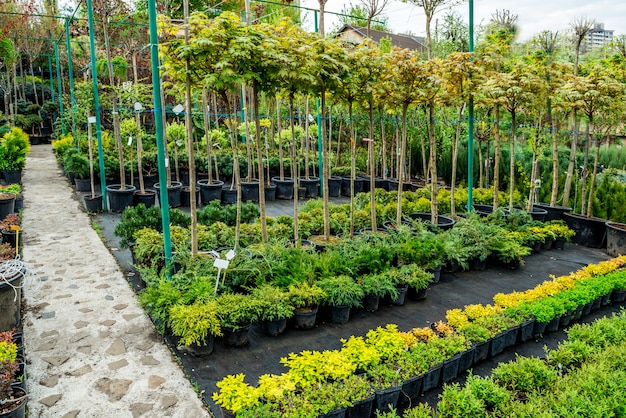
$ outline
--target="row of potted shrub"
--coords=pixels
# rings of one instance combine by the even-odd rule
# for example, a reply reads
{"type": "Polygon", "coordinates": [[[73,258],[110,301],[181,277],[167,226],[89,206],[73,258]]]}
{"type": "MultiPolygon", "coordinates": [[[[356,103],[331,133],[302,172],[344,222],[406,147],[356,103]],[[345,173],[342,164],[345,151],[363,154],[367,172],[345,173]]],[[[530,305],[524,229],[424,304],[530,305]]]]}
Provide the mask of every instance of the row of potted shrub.
{"type": "MultiPolygon", "coordinates": [[[[327,404],[322,395],[326,391],[333,393],[326,385],[340,386],[350,376],[349,384],[357,384],[361,378],[370,385],[370,392],[362,391],[358,393],[376,393],[371,402],[384,413],[388,405],[397,405],[405,396],[407,402],[414,399],[420,393],[454,377],[459,372],[491,355],[496,355],[506,347],[535,335],[542,330],[533,326],[531,331],[524,332],[521,327],[528,323],[543,323],[532,316],[532,304],[559,296],[563,305],[574,297],[572,292],[584,289],[601,302],[606,295],[616,294],[614,299],[623,301],[626,290],[626,272],[622,268],[626,262],[626,257],[619,257],[608,261],[588,266],[572,274],[547,281],[528,291],[495,296],[506,305],[469,305],[462,309],[450,310],[446,315],[448,323],[438,322],[431,328],[419,328],[400,333],[394,325],[370,331],[365,337],[353,337],[344,341],[341,350],[318,352],[304,351],[282,360],[289,370],[280,376],[266,375],[261,377],[256,387],[245,383],[243,375],[229,376],[218,383],[219,392],[213,395],[215,402],[223,408],[242,416],[290,416],[291,411],[284,409],[290,405],[303,405],[303,410],[297,410],[297,416],[316,417],[331,412],[326,405],[334,406],[347,416],[354,416],[351,411],[363,400],[339,396],[340,402],[327,404]]],[[[576,314],[568,312],[570,318],[576,314]]],[[[547,316],[540,321],[549,320],[547,316]]]]}
{"type": "MultiPolygon", "coordinates": [[[[568,339],[560,343],[558,348],[546,352],[545,360],[535,357],[519,357],[513,361],[501,364],[493,370],[490,376],[482,377],[470,374],[464,385],[454,384],[445,387],[435,408],[423,403],[404,411],[403,417],[416,418],[449,418],[465,416],[483,416],[487,410],[494,416],[518,417],[541,416],[619,416],[626,390],[625,372],[623,359],[626,354],[626,313],[622,312],[609,318],[602,318],[590,324],[577,324],[567,330],[568,339]]],[[[400,418],[397,412],[380,415],[386,418],[400,418]]]]}

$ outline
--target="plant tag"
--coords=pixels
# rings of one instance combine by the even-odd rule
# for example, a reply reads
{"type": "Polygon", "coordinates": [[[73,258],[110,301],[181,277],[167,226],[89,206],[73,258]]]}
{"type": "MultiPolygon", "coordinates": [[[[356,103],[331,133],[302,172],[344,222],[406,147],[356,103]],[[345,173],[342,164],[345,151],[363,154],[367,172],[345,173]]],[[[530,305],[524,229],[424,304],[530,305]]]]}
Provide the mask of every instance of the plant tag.
{"type": "Polygon", "coordinates": [[[228,251],[226,255],[227,260],[232,260],[234,258],[235,254],[234,249],[233,251],[232,249],[228,251]]]}
{"type": "Polygon", "coordinates": [[[184,108],[181,104],[177,104],[172,110],[176,115],[179,115],[182,111],[183,113],[184,108]]]}
{"type": "Polygon", "coordinates": [[[133,140],[132,136],[129,136],[127,145],[130,146],[132,144],[133,140]]]}
{"type": "Polygon", "coordinates": [[[222,269],[227,269],[229,264],[229,260],[219,259],[219,258],[214,260],[214,267],[216,267],[221,270],[222,269]]]}
{"type": "Polygon", "coordinates": [[[143,107],[141,103],[139,102],[135,102],[134,105],[134,110],[137,111],[142,111],[143,109],[143,107]]]}
{"type": "Polygon", "coordinates": [[[88,123],[92,124],[96,123],[96,117],[94,116],[89,116],[88,119],[88,123]]]}
{"type": "Polygon", "coordinates": [[[169,168],[169,158],[165,158],[164,161],[166,169],[168,166],[169,168]]]}

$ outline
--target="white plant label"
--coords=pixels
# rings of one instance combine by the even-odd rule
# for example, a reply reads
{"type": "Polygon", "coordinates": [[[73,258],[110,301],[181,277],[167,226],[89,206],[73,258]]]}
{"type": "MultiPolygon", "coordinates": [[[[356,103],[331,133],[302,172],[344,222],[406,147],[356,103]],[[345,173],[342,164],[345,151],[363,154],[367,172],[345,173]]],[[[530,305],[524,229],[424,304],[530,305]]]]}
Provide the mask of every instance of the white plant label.
{"type": "Polygon", "coordinates": [[[94,116],[89,116],[88,119],[88,123],[93,124],[97,123],[96,122],[96,117],[94,116]]]}

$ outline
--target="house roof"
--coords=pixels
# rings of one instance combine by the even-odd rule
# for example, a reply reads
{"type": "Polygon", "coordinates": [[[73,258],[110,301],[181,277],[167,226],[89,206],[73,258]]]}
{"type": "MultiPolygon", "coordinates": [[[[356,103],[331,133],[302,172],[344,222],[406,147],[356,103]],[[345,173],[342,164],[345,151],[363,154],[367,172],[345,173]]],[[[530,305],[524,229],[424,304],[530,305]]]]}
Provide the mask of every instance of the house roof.
{"type": "MultiPolygon", "coordinates": [[[[425,41],[423,37],[419,37],[403,34],[393,34],[377,30],[370,29],[370,39],[378,44],[382,38],[386,38],[390,39],[392,45],[404,49],[404,48],[422,51],[425,49],[425,41]]],[[[346,24],[340,29],[339,29],[336,36],[343,38],[349,42],[358,43],[362,42],[363,39],[367,38],[367,27],[358,27],[346,24]]]]}

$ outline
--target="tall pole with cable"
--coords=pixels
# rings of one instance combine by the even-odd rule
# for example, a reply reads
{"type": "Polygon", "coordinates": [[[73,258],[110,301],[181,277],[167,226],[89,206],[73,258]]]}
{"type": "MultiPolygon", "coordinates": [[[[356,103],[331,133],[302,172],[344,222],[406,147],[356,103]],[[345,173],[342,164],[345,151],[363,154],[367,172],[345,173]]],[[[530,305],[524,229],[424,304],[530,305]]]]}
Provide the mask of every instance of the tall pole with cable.
{"type": "Polygon", "coordinates": [[[100,109],[98,88],[98,84],[96,64],[95,41],[94,35],[95,31],[93,12],[92,0],[87,0],[88,22],[89,32],[90,54],[91,67],[94,98],[94,104],[96,123],[96,134],[98,147],[98,151],[100,180],[103,210],[107,211],[106,181],[103,152],[102,135],[102,130],[100,114],[100,109]]]}
{"type": "Polygon", "coordinates": [[[162,225],[164,244],[165,261],[166,266],[170,266],[172,255],[168,193],[166,180],[167,176],[165,161],[165,150],[163,142],[163,120],[162,116],[163,108],[163,104],[161,98],[160,75],[159,66],[157,25],[156,4],[156,0],[148,0],[148,9],[152,82],[155,131],[157,148],[158,166],[160,194],[160,203],[162,215],[162,225]]]}
{"type": "MultiPolygon", "coordinates": [[[[474,155],[473,145],[474,139],[474,99],[472,94],[469,98],[468,115],[468,186],[467,184],[468,190],[467,211],[472,211],[473,189],[473,173],[474,163],[473,159],[474,155]]],[[[469,0],[469,51],[473,56],[474,48],[474,31],[473,0],[469,0]]],[[[472,55],[469,59],[473,59],[472,55]]]]}

